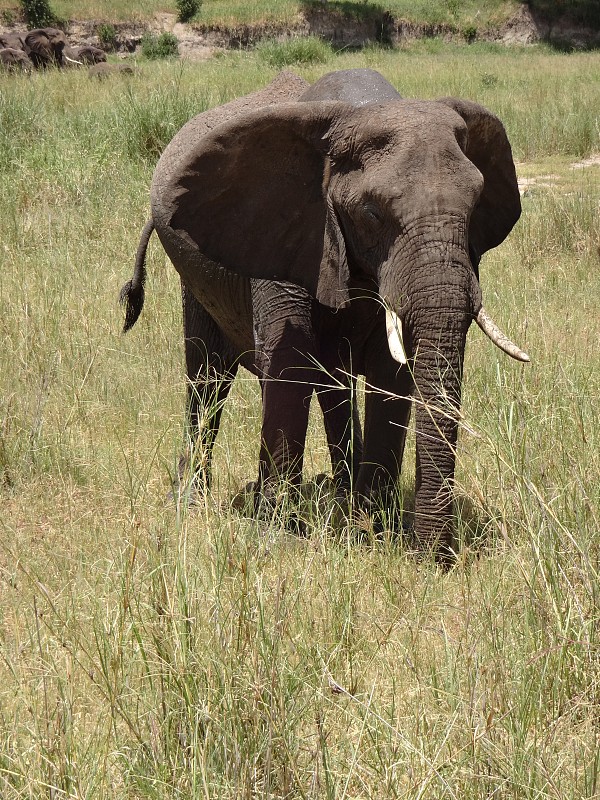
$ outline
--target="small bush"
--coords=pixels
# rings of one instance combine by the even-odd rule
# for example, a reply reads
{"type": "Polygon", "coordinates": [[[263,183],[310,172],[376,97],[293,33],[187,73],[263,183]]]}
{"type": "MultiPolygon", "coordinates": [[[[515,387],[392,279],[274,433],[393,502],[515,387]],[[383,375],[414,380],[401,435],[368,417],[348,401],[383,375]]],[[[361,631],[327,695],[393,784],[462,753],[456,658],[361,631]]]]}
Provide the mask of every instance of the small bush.
{"type": "Polygon", "coordinates": [[[50,26],[56,23],[57,17],[51,9],[48,0],[20,0],[20,4],[22,8],[27,24],[29,28],[36,28],[50,26]]]}
{"type": "Polygon", "coordinates": [[[302,63],[325,63],[332,55],[332,47],[320,38],[308,36],[310,37],[295,38],[282,42],[275,40],[262,41],[257,47],[258,56],[270,65],[279,68],[302,63]]]}
{"type": "Polygon", "coordinates": [[[494,87],[498,85],[499,81],[498,76],[492,73],[484,72],[481,76],[481,82],[482,86],[489,89],[494,87]]]}
{"type": "Polygon", "coordinates": [[[102,23],[97,27],[96,33],[103,48],[109,50],[115,50],[117,47],[117,35],[115,27],[111,24],[107,23],[102,23]]]}
{"type": "Polygon", "coordinates": [[[178,11],[178,17],[180,22],[188,22],[198,12],[201,4],[201,0],[176,0],[176,3],[178,11]]]}
{"type": "Polygon", "coordinates": [[[465,39],[469,44],[475,41],[477,37],[477,29],[475,25],[468,25],[463,29],[463,34],[465,39]]]}
{"type": "Polygon", "coordinates": [[[142,38],[141,45],[142,55],[149,59],[164,59],[178,56],[179,54],[177,37],[173,33],[165,32],[157,36],[147,31],[142,38]]]}

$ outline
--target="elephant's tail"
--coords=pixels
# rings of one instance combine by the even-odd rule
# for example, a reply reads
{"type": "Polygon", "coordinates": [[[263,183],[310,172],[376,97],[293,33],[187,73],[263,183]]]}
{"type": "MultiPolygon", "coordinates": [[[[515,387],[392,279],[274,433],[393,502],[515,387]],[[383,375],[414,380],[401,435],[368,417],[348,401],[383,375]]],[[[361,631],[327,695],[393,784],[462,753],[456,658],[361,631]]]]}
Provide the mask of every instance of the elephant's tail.
{"type": "Polygon", "coordinates": [[[136,256],[133,278],[122,287],[120,295],[120,303],[125,305],[125,319],[123,332],[127,332],[136,322],[143,308],[144,302],[144,287],[146,276],[145,260],[148,243],[154,228],[153,220],[151,218],[146,224],[142,232],[136,256]]]}

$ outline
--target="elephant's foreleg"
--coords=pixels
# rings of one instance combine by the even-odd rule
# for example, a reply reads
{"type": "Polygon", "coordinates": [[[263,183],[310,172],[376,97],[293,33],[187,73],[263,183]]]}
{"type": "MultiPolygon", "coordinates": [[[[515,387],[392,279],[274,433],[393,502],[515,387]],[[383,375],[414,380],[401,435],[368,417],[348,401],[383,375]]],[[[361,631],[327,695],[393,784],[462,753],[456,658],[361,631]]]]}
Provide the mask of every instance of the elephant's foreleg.
{"type": "Polygon", "coordinates": [[[332,377],[340,379],[331,389],[321,385],[316,392],[323,415],[325,430],[331,459],[334,481],[341,489],[349,492],[356,483],[360,464],[363,456],[363,444],[362,429],[358,410],[356,394],[356,381],[338,373],[334,372],[332,377]]]}
{"type": "Polygon", "coordinates": [[[262,432],[259,471],[259,483],[263,492],[270,495],[275,484],[283,480],[293,485],[299,485],[301,480],[310,401],[313,389],[312,381],[318,376],[316,342],[311,316],[312,301],[304,290],[292,285],[270,281],[252,281],[252,295],[256,364],[261,382],[263,405],[262,432]]]}
{"type": "Polygon", "coordinates": [[[181,481],[186,476],[193,482],[195,491],[203,492],[210,487],[212,450],[219,428],[223,406],[230,389],[237,370],[237,361],[235,349],[224,336],[210,315],[182,283],[185,353],[187,381],[187,445],[180,461],[179,476],[181,481]]]}
{"type": "Polygon", "coordinates": [[[261,377],[263,413],[259,467],[259,484],[263,493],[271,495],[276,484],[282,481],[297,487],[301,483],[305,442],[308,424],[310,402],[312,387],[298,381],[298,375],[293,376],[287,368],[280,369],[281,364],[275,358],[266,374],[261,377]]]}

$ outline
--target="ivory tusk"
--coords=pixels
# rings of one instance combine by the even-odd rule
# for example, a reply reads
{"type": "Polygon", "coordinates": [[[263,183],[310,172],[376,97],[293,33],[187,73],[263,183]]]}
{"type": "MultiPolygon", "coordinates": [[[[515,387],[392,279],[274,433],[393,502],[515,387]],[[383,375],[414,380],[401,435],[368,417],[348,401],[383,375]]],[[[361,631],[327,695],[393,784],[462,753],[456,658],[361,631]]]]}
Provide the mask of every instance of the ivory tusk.
{"type": "Polygon", "coordinates": [[[498,348],[516,360],[524,362],[530,362],[529,356],[517,346],[501,331],[482,306],[476,318],[476,322],[481,329],[498,348]]]}
{"type": "Polygon", "coordinates": [[[78,61],[67,56],[68,55],[63,54],[66,61],[75,64],[82,66],[83,64],[83,62],[78,61]]]}
{"type": "Polygon", "coordinates": [[[396,313],[386,308],[386,328],[389,348],[392,356],[399,363],[405,365],[407,361],[406,355],[403,343],[402,324],[396,313]]]}

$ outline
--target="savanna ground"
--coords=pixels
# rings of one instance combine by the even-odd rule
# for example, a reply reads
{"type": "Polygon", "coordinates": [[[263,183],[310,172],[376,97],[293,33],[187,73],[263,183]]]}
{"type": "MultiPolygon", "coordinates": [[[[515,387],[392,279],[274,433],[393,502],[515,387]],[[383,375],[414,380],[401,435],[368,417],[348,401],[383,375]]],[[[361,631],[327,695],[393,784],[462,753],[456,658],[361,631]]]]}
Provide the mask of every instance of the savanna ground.
{"type": "MultiPolygon", "coordinates": [[[[389,534],[357,543],[326,496],[308,506],[309,536],[304,541],[287,534],[278,518],[257,521],[231,509],[231,497],[255,473],[259,440],[259,392],[255,379],[240,373],[217,444],[215,484],[204,505],[187,512],[166,499],[183,438],[182,336],[177,276],[154,240],[150,247],[146,308],[134,331],[124,337],[117,294],[130,275],[140,230],[148,214],[148,188],[155,159],[170,137],[192,114],[263,85],[277,72],[256,53],[229,54],[203,64],[141,65],[136,77],[93,84],[82,71],[0,77],[0,250],[0,793],[3,798],[567,798],[600,797],[600,424],[598,416],[600,384],[600,166],[573,167],[599,153],[598,91],[600,68],[598,53],[559,55],[542,48],[511,51],[479,46],[457,48],[431,41],[397,52],[372,49],[296,69],[311,80],[334,68],[376,66],[408,97],[462,96],[481,102],[504,119],[526,187],[522,219],[505,244],[485,257],[481,272],[486,307],[531,355],[531,365],[518,365],[499,354],[475,328],[469,334],[457,476],[457,527],[464,544],[456,568],[444,575],[389,534]]],[[[307,480],[329,468],[324,437],[315,412],[306,461],[307,480]]],[[[410,505],[414,467],[409,453],[402,488],[410,505]]]]}
{"type": "MultiPolygon", "coordinates": [[[[223,25],[235,25],[248,23],[261,24],[272,22],[293,23],[302,11],[312,7],[336,11],[360,18],[384,8],[394,15],[421,22],[447,23],[471,21],[475,20],[479,23],[503,21],[519,9],[519,0],[448,0],[386,0],[385,5],[375,0],[328,0],[324,3],[319,0],[199,0],[197,13],[192,17],[192,22],[223,25]]],[[[120,0],[50,0],[51,9],[62,19],[106,19],[116,21],[146,20],[160,13],[177,13],[178,7],[176,0],[129,0],[126,4],[120,0]]],[[[18,2],[14,0],[0,0],[0,10],[18,11],[18,2]]],[[[569,6],[586,7],[594,0],[570,0],[569,6]]],[[[548,0],[535,0],[540,5],[548,0]]]]}
{"type": "MultiPolygon", "coordinates": [[[[479,0],[371,0],[197,0],[197,11],[190,19],[191,23],[218,26],[261,25],[273,23],[290,25],[298,21],[300,15],[312,10],[332,12],[351,18],[359,19],[388,12],[393,18],[428,25],[442,25],[465,31],[481,31],[503,23],[519,14],[524,6],[543,19],[552,24],[564,17],[571,23],[597,28],[600,24],[600,8],[595,0],[479,0]]],[[[62,20],[99,20],[116,22],[147,21],[161,14],[177,14],[180,8],[176,0],[93,0],[48,0],[52,11],[62,20]]],[[[0,0],[0,19],[13,19],[19,16],[21,3],[17,0],[0,0]]]]}

